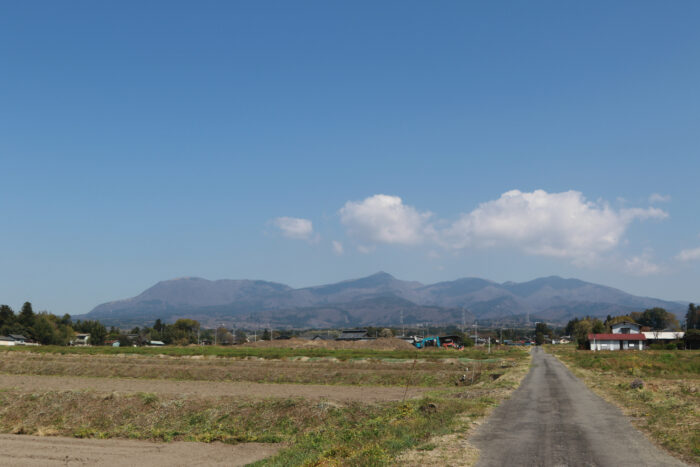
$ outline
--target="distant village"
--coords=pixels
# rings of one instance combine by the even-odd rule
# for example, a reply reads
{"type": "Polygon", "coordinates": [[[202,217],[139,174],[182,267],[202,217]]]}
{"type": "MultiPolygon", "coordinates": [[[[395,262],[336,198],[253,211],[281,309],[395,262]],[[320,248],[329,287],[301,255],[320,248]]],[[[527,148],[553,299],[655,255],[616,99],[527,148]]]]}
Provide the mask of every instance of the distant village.
{"type": "Polygon", "coordinates": [[[72,321],[68,314],[60,318],[47,312],[34,313],[28,301],[17,315],[8,305],[0,305],[0,346],[29,346],[48,345],[129,347],[134,346],[159,347],[169,345],[239,345],[263,341],[297,339],[306,340],[360,342],[381,339],[402,339],[420,349],[431,348],[444,348],[461,349],[465,347],[500,345],[524,346],[547,344],[561,345],[574,343],[580,349],[600,351],[660,349],[700,349],[700,307],[690,304],[685,319],[685,331],[681,328],[674,315],[658,308],[616,317],[608,316],[604,321],[597,318],[572,319],[565,327],[558,327],[539,322],[519,328],[479,327],[477,323],[469,325],[378,327],[346,329],[238,329],[221,325],[214,329],[203,329],[196,320],[180,319],[171,324],[157,320],[152,327],[135,327],[128,331],[113,327],[108,329],[98,321],[72,321]]]}

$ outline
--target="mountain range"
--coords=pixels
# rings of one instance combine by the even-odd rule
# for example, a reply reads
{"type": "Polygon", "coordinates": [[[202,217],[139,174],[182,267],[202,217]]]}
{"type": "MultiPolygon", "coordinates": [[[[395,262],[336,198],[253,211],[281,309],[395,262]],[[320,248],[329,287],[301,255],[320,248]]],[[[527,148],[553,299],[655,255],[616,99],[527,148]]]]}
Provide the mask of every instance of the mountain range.
{"type": "Polygon", "coordinates": [[[399,280],[384,271],[367,277],[330,284],[296,289],[283,284],[259,280],[208,280],[193,276],[160,282],[135,297],[101,304],[85,315],[76,318],[100,320],[107,325],[130,326],[152,324],[157,318],[169,323],[179,318],[195,319],[210,327],[220,324],[254,328],[267,327],[317,328],[363,326],[383,326],[404,324],[455,324],[477,320],[482,323],[511,324],[539,321],[562,324],[574,317],[618,315],[654,307],[662,307],[680,317],[687,305],[682,303],[632,295],[617,289],[584,281],[553,276],[520,283],[510,282],[500,283],[478,278],[466,278],[426,285],[418,282],[399,280]]]}

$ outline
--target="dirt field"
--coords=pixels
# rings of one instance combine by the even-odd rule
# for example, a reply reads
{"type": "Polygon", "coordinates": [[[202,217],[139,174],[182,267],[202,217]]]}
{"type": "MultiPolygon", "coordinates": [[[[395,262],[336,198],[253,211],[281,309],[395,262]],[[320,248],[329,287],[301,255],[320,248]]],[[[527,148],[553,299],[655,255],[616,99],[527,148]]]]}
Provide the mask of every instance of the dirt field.
{"type": "Polygon", "coordinates": [[[184,442],[162,443],[128,440],[105,440],[31,436],[23,435],[0,435],[0,450],[4,464],[19,467],[85,466],[106,465],[114,467],[130,467],[136,465],[143,465],[155,467],[192,466],[242,466],[263,459],[276,453],[281,447],[273,444],[251,443],[232,445],[217,443],[190,443],[184,442]]]}
{"type": "Polygon", "coordinates": [[[387,362],[383,361],[357,360],[339,361],[333,358],[311,359],[307,357],[297,357],[293,359],[225,358],[197,356],[132,355],[124,354],[113,355],[45,354],[29,352],[2,352],[0,359],[0,374],[27,374],[38,375],[106,377],[215,381],[235,381],[244,382],[402,386],[407,384],[431,387],[453,384],[460,371],[460,365],[457,359],[420,361],[413,367],[413,360],[387,362]]]}
{"type": "Polygon", "coordinates": [[[314,348],[333,349],[362,349],[385,350],[416,350],[415,346],[408,342],[397,338],[381,338],[365,341],[358,341],[312,340],[294,338],[286,340],[262,341],[243,345],[243,347],[270,347],[296,349],[314,348]]]}
{"type": "Polygon", "coordinates": [[[524,352],[517,350],[489,354],[477,348],[465,353],[424,352],[419,360],[397,340],[364,342],[360,352],[357,343],[290,341],[283,348],[262,348],[283,343],[262,343],[247,352],[191,354],[188,348],[174,348],[170,354],[143,352],[98,352],[47,348],[3,352],[0,361],[0,432],[15,435],[0,437],[0,453],[14,465],[233,465],[261,460],[262,465],[391,465],[399,452],[456,429],[455,417],[466,417],[458,426],[470,424],[501,398],[495,396],[514,385],[509,372],[526,364],[524,352]]]}
{"type": "MultiPolygon", "coordinates": [[[[232,382],[151,380],[145,379],[76,377],[24,375],[0,375],[0,388],[7,389],[11,388],[24,392],[51,391],[93,391],[105,393],[135,393],[139,392],[182,396],[183,397],[215,397],[226,396],[259,399],[272,397],[279,398],[294,398],[299,397],[312,400],[356,401],[371,402],[402,400],[405,390],[399,387],[337,386],[318,385],[242,383],[232,382]]],[[[420,388],[408,388],[407,398],[419,397],[424,391],[420,388]]]]}

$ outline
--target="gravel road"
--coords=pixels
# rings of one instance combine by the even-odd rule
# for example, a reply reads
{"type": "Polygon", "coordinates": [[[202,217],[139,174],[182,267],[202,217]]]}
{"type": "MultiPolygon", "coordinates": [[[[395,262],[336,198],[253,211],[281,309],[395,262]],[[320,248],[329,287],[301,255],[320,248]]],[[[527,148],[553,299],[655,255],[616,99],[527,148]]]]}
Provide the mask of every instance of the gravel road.
{"type": "Polygon", "coordinates": [[[559,361],[539,348],[534,348],[533,353],[532,368],[512,397],[497,408],[489,419],[474,434],[472,442],[481,452],[477,467],[526,466],[616,466],[681,466],[685,465],[657,448],[629,423],[628,419],[616,408],[593,393],[559,361]]]}

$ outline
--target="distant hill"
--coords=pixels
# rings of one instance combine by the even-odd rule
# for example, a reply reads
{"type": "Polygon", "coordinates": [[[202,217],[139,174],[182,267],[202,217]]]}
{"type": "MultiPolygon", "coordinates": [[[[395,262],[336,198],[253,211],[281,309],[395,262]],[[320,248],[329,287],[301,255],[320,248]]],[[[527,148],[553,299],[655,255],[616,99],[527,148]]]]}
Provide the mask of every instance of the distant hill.
{"type": "Polygon", "coordinates": [[[566,279],[554,276],[521,283],[507,282],[502,284],[478,278],[465,278],[428,285],[417,282],[399,280],[384,271],[370,276],[326,285],[295,289],[283,284],[258,280],[208,280],[200,278],[183,278],[159,282],[136,297],[101,304],[85,315],[76,318],[97,319],[109,325],[131,326],[151,324],[157,319],[172,321],[184,317],[196,319],[208,326],[235,321],[237,326],[334,327],[398,325],[403,315],[404,323],[456,324],[461,322],[463,309],[469,323],[475,319],[497,323],[521,323],[527,320],[564,323],[573,317],[589,315],[601,317],[638,311],[653,307],[662,307],[679,316],[685,311],[685,304],[631,295],[617,289],[573,279],[566,279]]]}

